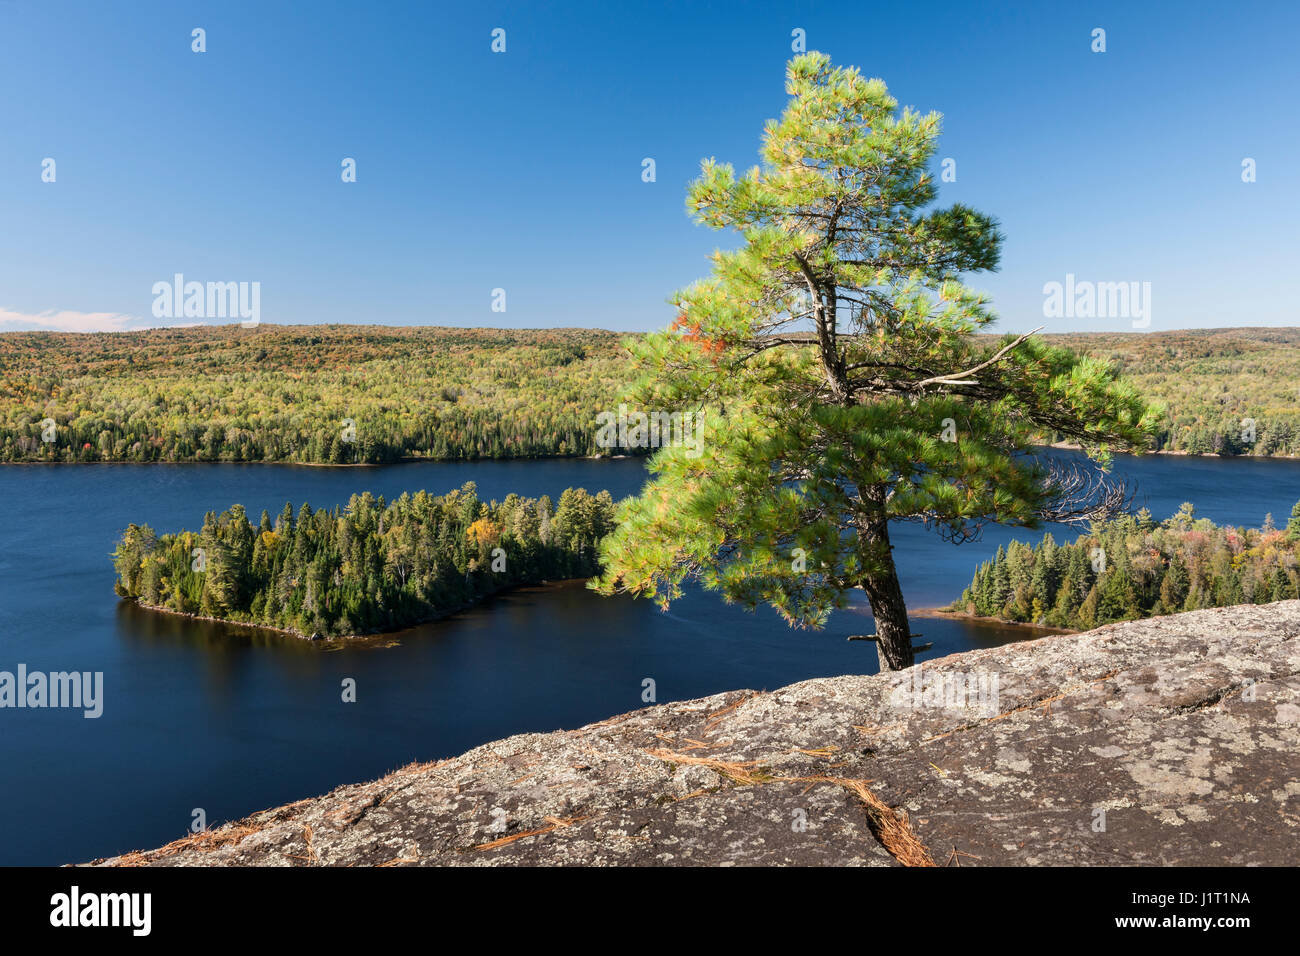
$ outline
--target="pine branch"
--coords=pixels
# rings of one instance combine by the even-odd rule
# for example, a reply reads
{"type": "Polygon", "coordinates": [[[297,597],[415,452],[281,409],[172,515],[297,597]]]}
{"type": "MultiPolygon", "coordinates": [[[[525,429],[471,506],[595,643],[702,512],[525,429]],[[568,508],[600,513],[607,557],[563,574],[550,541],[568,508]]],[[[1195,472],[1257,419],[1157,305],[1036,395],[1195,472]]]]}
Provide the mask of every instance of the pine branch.
{"type": "Polygon", "coordinates": [[[959,386],[977,385],[978,381],[962,380],[998,362],[1009,352],[1033,335],[1042,330],[1043,325],[1022,335],[1001,349],[993,356],[987,360],[971,368],[953,375],[935,376],[916,383],[911,388],[918,390],[932,384],[959,386]]]}

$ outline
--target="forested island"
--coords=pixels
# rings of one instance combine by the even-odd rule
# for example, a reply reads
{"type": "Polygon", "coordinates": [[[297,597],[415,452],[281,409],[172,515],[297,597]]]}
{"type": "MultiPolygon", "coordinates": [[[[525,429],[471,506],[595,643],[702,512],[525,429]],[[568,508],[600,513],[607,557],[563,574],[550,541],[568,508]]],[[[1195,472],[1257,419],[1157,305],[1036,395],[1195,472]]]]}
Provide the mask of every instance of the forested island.
{"type": "MultiPolygon", "coordinates": [[[[0,334],[0,462],[277,462],[327,464],[595,455],[611,453],[597,445],[596,413],[616,407],[631,368],[621,334],[585,329],[513,330],[418,327],[263,325],[252,329],[224,326],[93,334],[22,332],[0,334]]],[[[1151,450],[1195,454],[1300,455],[1300,329],[1223,329],[1149,333],[1044,335],[1045,341],[1114,363],[1145,396],[1166,406],[1164,417],[1151,450]]]]}
{"type": "Polygon", "coordinates": [[[1097,524],[1073,542],[1058,545],[1050,532],[1034,547],[1014,541],[978,568],[969,587],[949,610],[1003,620],[1082,630],[1113,622],[1237,604],[1261,604],[1300,597],[1300,502],[1294,507],[1286,528],[1275,528],[1270,517],[1260,529],[1225,527],[1195,517],[1193,505],[1186,502],[1175,516],[1157,523],[1148,511],[1097,524]]]}
{"type": "Polygon", "coordinates": [[[206,515],[201,530],[159,535],[148,526],[128,525],[113,554],[116,593],[145,607],[288,631],[306,637],[339,637],[395,630],[440,617],[509,587],[594,575],[598,569],[597,543],[611,530],[614,506],[608,491],[592,495],[581,489],[566,489],[553,505],[547,495],[534,500],[511,494],[502,502],[480,500],[473,482],[445,495],[404,494],[391,503],[367,493],[353,496],[344,508],[314,510],[304,503],[295,514],[289,503],[274,521],[265,511],[254,525],[241,505],[206,515]]]}

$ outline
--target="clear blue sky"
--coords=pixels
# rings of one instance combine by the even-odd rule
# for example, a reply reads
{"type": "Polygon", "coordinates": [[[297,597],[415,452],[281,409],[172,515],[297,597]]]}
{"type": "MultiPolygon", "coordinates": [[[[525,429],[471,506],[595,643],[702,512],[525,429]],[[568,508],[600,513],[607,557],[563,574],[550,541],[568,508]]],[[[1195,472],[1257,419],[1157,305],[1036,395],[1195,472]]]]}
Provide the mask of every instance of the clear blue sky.
{"type": "Polygon", "coordinates": [[[1043,283],[1065,279],[1151,282],[1152,330],[1197,326],[1300,324],[1293,293],[1300,200],[1297,45],[1300,17],[1296,3],[644,3],[217,3],[0,0],[0,328],[153,326],[151,285],[181,271],[187,279],[261,282],[262,321],[656,329],[672,318],[665,297],[708,271],[707,253],[736,239],[692,224],[684,212],[684,189],[706,155],[747,167],[755,162],[762,123],[784,108],[783,73],[794,27],[806,30],[808,46],[884,79],[900,102],[946,115],[939,155],[957,160],[957,182],[942,186],[941,202],[963,201],[1001,218],[1007,237],[1001,272],[970,281],[992,293],[1005,330],[1129,329],[1129,320],[1043,319],[1043,283]],[[343,156],[357,159],[358,183],[339,181],[343,156]],[[489,51],[492,28],[507,30],[506,54],[489,51]],[[1107,30],[1107,53],[1090,52],[1092,28],[1107,30]],[[207,30],[207,53],[190,52],[193,27],[207,30]],[[491,289],[507,289],[507,312],[491,312],[491,289]],[[1242,158],[1256,159],[1258,182],[1241,182],[1242,158]],[[657,182],[641,182],[642,158],[657,160],[657,182]],[[41,182],[43,158],[56,159],[57,182],[41,182]]]}

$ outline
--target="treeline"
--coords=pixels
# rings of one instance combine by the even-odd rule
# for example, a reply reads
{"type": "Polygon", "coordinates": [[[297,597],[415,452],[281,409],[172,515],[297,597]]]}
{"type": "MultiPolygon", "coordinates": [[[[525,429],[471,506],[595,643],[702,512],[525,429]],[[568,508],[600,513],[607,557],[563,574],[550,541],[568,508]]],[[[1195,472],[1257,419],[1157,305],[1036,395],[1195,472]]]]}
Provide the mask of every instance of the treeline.
{"type": "Polygon", "coordinates": [[[0,461],[131,462],[255,461],[318,463],[379,463],[410,459],[459,459],[597,455],[595,414],[610,405],[625,377],[625,358],[617,334],[593,330],[532,331],[354,326],[258,327],[223,326],[107,334],[8,333],[0,336],[0,461]]]}
{"type": "Polygon", "coordinates": [[[1056,343],[1114,364],[1150,399],[1165,405],[1166,417],[1153,441],[1152,450],[1230,456],[1300,456],[1300,349],[1300,328],[1247,328],[1194,330],[1141,334],[1114,334],[1102,333],[1048,336],[1056,343]]]}
{"type": "Polygon", "coordinates": [[[1300,502],[1294,507],[1286,529],[1275,529],[1270,515],[1261,529],[1222,527],[1195,517],[1192,504],[1184,503],[1176,516],[1156,523],[1148,511],[1097,525],[1072,543],[1058,545],[1050,532],[1035,547],[1014,541],[981,566],[953,610],[1012,621],[1083,630],[1117,621],[1246,603],[1259,604],[1300,597],[1300,502]]]}
{"type": "Polygon", "coordinates": [[[599,570],[597,544],[612,529],[614,504],[607,490],[593,496],[582,489],[567,489],[552,506],[550,498],[528,499],[512,494],[500,503],[480,501],[472,482],[444,496],[405,494],[390,503],[369,493],[353,496],[345,508],[313,511],[306,503],[295,514],[289,503],[274,521],[265,510],[255,525],[239,504],[218,515],[209,511],[200,530],[158,535],[151,527],[130,524],[113,552],[117,594],[148,606],[288,630],[307,636],[341,636],[397,629],[437,617],[507,587],[556,579],[593,576],[599,570]]]}
{"type": "MultiPolygon", "coordinates": [[[[596,414],[615,407],[631,372],[620,334],[595,329],[517,330],[360,326],[260,326],[251,330],[234,325],[90,335],[40,332],[0,333],[0,461],[133,462],[256,461],[316,463],[376,463],[412,459],[469,459],[598,455],[596,414]]],[[[1152,450],[1231,455],[1300,455],[1300,329],[1228,329],[1155,333],[1048,335],[1051,342],[1116,363],[1145,396],[1166,406],[1166,416],[1152,450]]]]}

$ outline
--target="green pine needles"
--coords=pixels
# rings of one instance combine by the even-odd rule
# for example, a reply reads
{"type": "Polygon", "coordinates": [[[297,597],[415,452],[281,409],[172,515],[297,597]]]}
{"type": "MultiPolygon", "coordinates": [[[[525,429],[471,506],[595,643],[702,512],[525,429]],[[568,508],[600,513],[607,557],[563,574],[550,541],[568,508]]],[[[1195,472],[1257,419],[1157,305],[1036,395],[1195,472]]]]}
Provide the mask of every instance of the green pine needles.
{"type": "Polygon", "coordinates": [[[640,375],[627,398],[650,410],[692,411],[705,420],[703,455],[665,447],[652,458],[653,482],[618,510],[618,528],[602,545],[607,570],[595,587],[671,601],[691,578],[746,606],[771,605],[796,626],[820,626],[853,588],[863,589],[872,607],[882,670],[906,667],[914,660],[906,610],[894,565],[889,521],[921,520],[950,537],[968,537],[989,521],[1032,526],[1040,520],[1087,520],[1115,513],[1124,504],[1122,489],[1080,473],[1056,473],[1030,455],[1035,439],[1049,431],[1077,443],[1103,463],[1111,450],[1146,448],[1157,420],[1139,395],[1106,365],[1028,337],[973,337],[995,320],[985,296],[964,286],[962,275],[996,268],[1002,239],[994,219],[960,204],[936,209],[937,188],[928,167],[939,141],[940,117],[899,108],[882,83],[811,52],[791,60],[787,72],[788,107],[764,131],[760,165],[740,175],[730,165],[707,159],[687,198],[687,210],[702,224],[740,234],[739,248],[714,253],[712,275],[673,296],[679,315],[669,330],[629,344],[640,375]]]}

